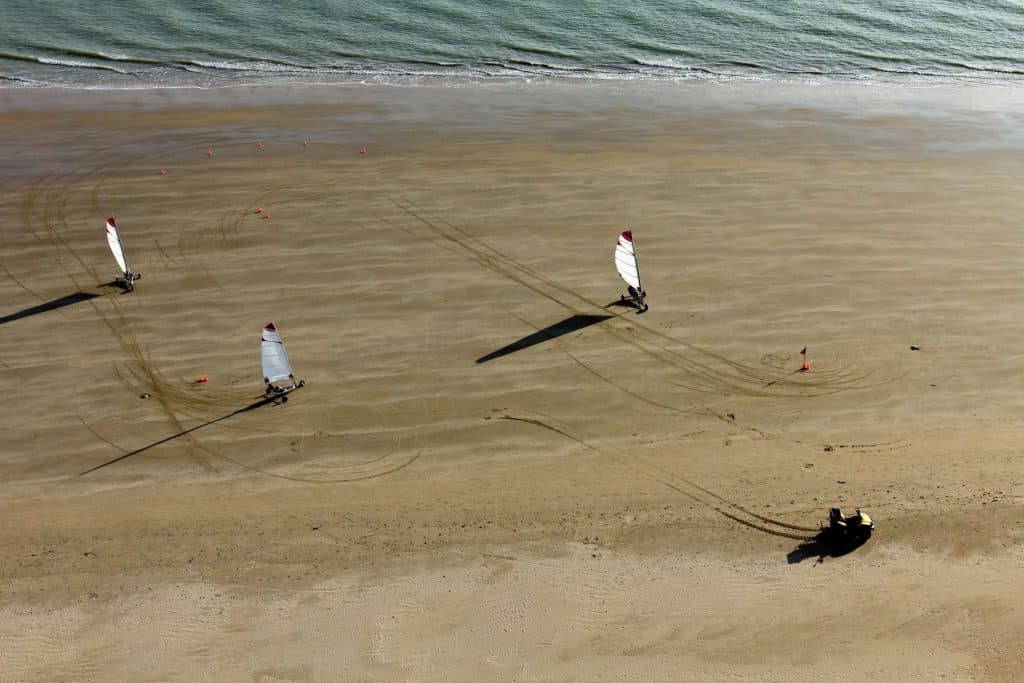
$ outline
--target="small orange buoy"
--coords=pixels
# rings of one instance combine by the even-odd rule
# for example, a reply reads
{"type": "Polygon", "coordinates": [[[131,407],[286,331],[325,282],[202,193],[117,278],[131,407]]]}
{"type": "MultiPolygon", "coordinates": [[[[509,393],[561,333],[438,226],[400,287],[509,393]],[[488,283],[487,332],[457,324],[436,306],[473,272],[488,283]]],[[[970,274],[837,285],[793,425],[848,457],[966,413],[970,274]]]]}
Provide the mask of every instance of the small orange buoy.
{"type": "Polygon", "coordinates": [[[204,375],[201,375],[197,378],[196,383],[204,383],[208,382],[208,376],[204,375]]]}
{"type": "Polygon", "coordinates": [[[264,145],[261,140],[257,142],[257,149],[263,149],[264,145]]]}
{"type": "Polygon", "coordinates": [[[264,209],[261,207],[259,208],[257,208],[255,212],[256,214],[260,214],[263,213],[264,209]]]}
{"type": "Polygon", "coordinates": [[[166,173],[165,169],[161,168],[160,170],[160,174],[161,176],[166,175],[166,173]]]}
{"type": "Polygon", "coordinates": [[[363,146],[361,150],[361,155],[365,155],[369,152],[367,152],[367,147],[365,146],[363,146]]]}
{"type": "Polygon", "coordinates": [[[214,153],[212,149],[208,149],[207,155],[209,156],[207,157],[211,157],[215,154],[214,153]]]}
{"type": "Polygon", "coordinates": [[[308,139],[304,139],[303,141],[303,145],[304,147],[308,146],[308,139]]]}

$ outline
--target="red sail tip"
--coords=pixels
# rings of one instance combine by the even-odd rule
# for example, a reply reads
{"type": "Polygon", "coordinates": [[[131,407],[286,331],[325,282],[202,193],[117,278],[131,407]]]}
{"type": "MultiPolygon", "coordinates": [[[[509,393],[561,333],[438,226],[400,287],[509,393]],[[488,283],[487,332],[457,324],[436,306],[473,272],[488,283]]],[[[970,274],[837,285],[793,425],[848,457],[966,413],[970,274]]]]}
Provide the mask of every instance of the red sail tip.
{"type": "Polygon", "coordinates": [[[110,216],[107,221],[110,225],[115,227],[116,228],[115,218],[112,216],[110,216]]]}
{"type": "Polygon", "coordinates": [[[628,230],[621,233],[621,237],[628,241],[628,242],[632,242],[633,241],[632,232],[628,230]]]}
{"type": "Polygon", "coordinates": [[[276,332],[276,328],[273,322],[269,322],[265,327],[263,330],[276,332]]]}

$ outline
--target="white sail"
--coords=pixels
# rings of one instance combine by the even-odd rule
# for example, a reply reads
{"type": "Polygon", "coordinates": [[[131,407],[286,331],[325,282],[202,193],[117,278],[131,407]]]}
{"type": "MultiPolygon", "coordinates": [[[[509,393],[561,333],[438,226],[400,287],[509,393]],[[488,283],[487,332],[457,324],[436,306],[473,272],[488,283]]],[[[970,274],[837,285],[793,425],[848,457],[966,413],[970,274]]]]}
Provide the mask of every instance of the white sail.
{"type": "Polygon", "coordinates": [[[127,266],[123,247],[116,227],[115,218],[112,216],[107,219],[106,227],[108,243],[113,254],[122,272],[127,274],[129,270],[127,266]]]}
{"type": "Polygon", "coordinates": [[[621,233],[619,237],[615,252],[615,264],[618,272],[624,281],[638,291],[642,291],[639,277],[639,273],[635,250],[631,231],[628,230],[621,233]]]}
{"type": "Polygon", "coordinates": [[[267,383],[293,378],[291,367],[280,336],[273,322],[269,322],[263,329],[261,341],[261,357],[264,380],[267,383]]]}

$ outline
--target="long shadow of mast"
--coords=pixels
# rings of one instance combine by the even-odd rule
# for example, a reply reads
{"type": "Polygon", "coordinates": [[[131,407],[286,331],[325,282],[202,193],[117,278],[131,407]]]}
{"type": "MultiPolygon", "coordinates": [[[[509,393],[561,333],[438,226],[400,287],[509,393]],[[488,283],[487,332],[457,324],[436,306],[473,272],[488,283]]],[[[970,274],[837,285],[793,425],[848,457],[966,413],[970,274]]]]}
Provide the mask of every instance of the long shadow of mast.
{"type": "Polygon", "coordinates": [[[29,317],[68,306],[100,296],[100,294],[90,292],[78,291],[71,294],[67,295],[0,317],[0,324],[4,324],[24,318],[29,317]]]}
{"type": "Polygon", "coordinates": [[[242,413],[247,412],[276,401],[278,397],[260,398],[253,403],[223,416],[213,419],[177,433],[127,453],[77,474],[76,477],[80,477],[109,466],[173,440],[208,426],[228,419],[242,413]]]}
{"type": "Polygon", "coordinates": [[[4,316],[0,316],[0,324],[4,324],[50,311],[69,306],[105,295],[112,289],[122,289],[116,280],[98,285],[91,291],[80,290],[15,312],[4,316]]]}
{"type": "Polygon", "coordinates": [[[536,345],[585,328],[613,317],[612,315],[576,314],[533,333],[476,359],[477,364],[484,363],[536,345]]]}

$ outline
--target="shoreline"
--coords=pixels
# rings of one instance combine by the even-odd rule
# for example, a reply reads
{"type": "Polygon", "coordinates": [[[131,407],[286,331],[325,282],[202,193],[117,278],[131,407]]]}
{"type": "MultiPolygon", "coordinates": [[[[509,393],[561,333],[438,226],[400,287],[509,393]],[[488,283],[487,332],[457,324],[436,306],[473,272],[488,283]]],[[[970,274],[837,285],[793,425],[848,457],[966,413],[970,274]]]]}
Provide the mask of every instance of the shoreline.
{"type": "Polygon", "coordinates": [[[553,95],[573,97],[599,93],[612,99],[639,97],[643,106],[694,104],[696,99],[707,98],[716,104],[745,103],[751,106],[774,106],[788,102],[822,109],[865,106],[882,109],[908,109],[912,112],[926,114],[937,106],[953,111],[988,111],[1024,109],[1024,91],[983,83],[964,85],[941,83],[919,86],[865,82],[856,80],[815,83],[794,83],[762,79],[722,82],[696,80],[666,81],[536,78],[480,80],[427,81],[407,84],[286,82],[228,84],[210,87],[152,85],[136,88],[94,88],[56,85],[26,88],[0,88],[0,112],[19,108],[101,106],[103,100],[130,103],[149,98],[162,102],[227,106],[242,103],[277,102],[283,94],[297,98],[296,105],[335,102],[337,93],[358,93],[385,100],[387,94],[400,95],[424,93],[476,91],[492,95],[501,103],[507,103],[504,96],[535,98],[540,102],[553,95]],[[965,93],[971,94],[967,102],[963,102],[965,93]]]}

